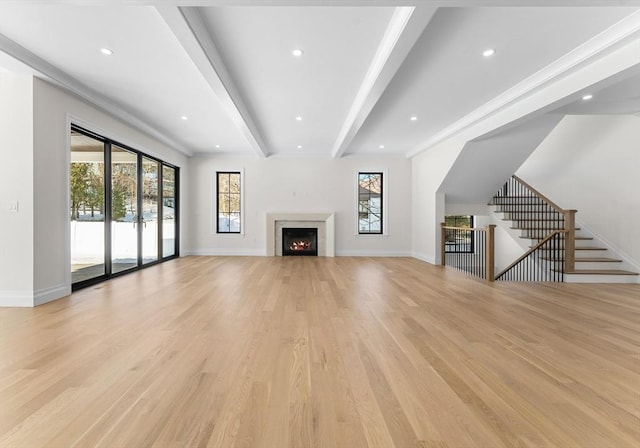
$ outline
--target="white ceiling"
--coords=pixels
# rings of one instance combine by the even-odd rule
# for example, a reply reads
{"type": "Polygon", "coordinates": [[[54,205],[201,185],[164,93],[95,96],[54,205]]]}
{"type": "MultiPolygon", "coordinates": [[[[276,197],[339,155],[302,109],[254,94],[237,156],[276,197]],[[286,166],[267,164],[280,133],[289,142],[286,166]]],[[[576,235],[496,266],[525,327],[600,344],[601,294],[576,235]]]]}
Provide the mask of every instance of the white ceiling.
{"type": "MultiPolygon", "coordinates": [[[[14,58],[31,66],[39,74],[87,98],[188,155],[221,153],[271,155],[323,155],[330,156],[388,154],[406,156],[427,148],[443,130],[453,128],[471,114],[560,61],[570,59],[604,35],[615,35],[616,27],[634,31],[618,37],[638,39],[639,1],[585,1],[574,7],[575,1],[428,1],[404,2],[380,1],[199,1],[127,2],[75,1],[23,2],[0,0],[0,66],[13,71],[17,68],[14,58]],[[487,48],[496,48],[496,55],[486,59],[480,54],[487,48]],[[297,47],[305,51],[299,59],[290,52],[297,47]],[[106,46],[115,52],[107,57],[99,50],[106,46]]],[[[606,110],[613,111],[612,100],[624,104],[623,113],[638,112],[639,77],[601,91],[611,97],[606,110]]],[[[584,106],[567,104],[565,112],[585,113],[584,106]]]]}

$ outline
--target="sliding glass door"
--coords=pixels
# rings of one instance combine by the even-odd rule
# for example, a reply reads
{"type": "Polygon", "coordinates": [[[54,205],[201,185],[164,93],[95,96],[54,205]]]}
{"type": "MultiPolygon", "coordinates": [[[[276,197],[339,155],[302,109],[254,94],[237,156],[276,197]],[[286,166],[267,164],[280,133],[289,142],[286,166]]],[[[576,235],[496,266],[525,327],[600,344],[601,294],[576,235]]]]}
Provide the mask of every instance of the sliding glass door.
{"type": "Polygon", "coordinates": [[[164,164],[162,178],[163,185],[162,194],[163,199],[162,214],[162,253],[163,257],[173,256],[175,252],[176,224],[177,217],[176,212],[176,169],[164,164]]]}
{"type": "Polygon", "coordinates": [[[178,255],[177,227],[178,223],[178,194],[177,187],[178,169],[162,161],[120,144],[77,127],[71,129],[70,203],[71,261],[72,288],[77,289],[128,271],[134,270],[178,255]]]}
{"type": "Polygon", "coordinates": [[[70,179],[70,202],[71,274],[73,283],[79,282],[101,277],[105,275],[105,247],[104,243],[105,225],[105,196],[104,141],[72,131],[71,136],[70,179]]]}
{"type": "Polygon", "coordinates": [[[111,250],[112,272],[118,273],[138,266],[138,233],[137,229],[138,211],[138,180],[138,155],[115,145],[111,145],[111,250]]]}
{"type": "Polygon", "coordinates": [[[150,159],[146,157],[142,157],[143,176],[142,195],[142,261],[145,265],[158,259],[158,215],[159,211],[158,206],[159,184],[159,165],[157,161],[150,159]]]}

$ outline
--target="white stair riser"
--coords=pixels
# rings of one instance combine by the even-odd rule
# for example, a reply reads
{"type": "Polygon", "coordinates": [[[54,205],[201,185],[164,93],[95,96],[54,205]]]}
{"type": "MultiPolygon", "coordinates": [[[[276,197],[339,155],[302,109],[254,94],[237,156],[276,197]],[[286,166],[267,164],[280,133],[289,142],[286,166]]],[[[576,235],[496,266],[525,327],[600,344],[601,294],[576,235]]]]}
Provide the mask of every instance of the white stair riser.
{"type": "Polygon", "coordinates": [[[639,275],[600,275],[578,274],[565,274],[565,283],[622,283],[628,284],[639,283],[639,275]]]}

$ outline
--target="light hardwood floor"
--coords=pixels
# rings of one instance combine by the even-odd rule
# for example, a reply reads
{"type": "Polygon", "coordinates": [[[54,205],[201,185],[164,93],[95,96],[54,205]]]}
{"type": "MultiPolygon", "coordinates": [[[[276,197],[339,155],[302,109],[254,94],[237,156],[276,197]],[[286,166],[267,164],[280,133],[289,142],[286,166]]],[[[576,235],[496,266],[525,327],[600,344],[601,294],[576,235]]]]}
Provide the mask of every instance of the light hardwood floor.
{"type": "Polygon", "coordinates": [[[219,257],[186,257],[116,279],[35,309],[0,309],[0,448],[276,447],[332,447],[443,447],[458,448],[545,447],[615,448],[640,447],[640,285],[607,285],[484,283],[450,270],[405,258],[219,257]]]}

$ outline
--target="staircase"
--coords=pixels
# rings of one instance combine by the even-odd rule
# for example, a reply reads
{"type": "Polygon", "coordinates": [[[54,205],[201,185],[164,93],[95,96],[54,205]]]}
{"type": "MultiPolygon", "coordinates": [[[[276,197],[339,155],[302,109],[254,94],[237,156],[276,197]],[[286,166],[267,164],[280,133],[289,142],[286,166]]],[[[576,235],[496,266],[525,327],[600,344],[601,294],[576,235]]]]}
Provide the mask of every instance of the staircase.
{"type": "Polygon", "coordinates": [[[580,283],[637,283],[639,274],[629,270],[625,263],[602,244],[595,236],[575,225],[575,210],[564,210],[514,175],[493,198],[490,205],[494,206],[494,212],[501,214],[501,218],[507,225],[512,234],[523,240],[524,246],[531,250],[501,273],[496,276],[497,280],[510,277],[506,272],[510,269],[522,269],[518,264],[528,263],[528,269],[550,271],[541,279],[539,275],[531,280],[575,282],[580,283]]]}

